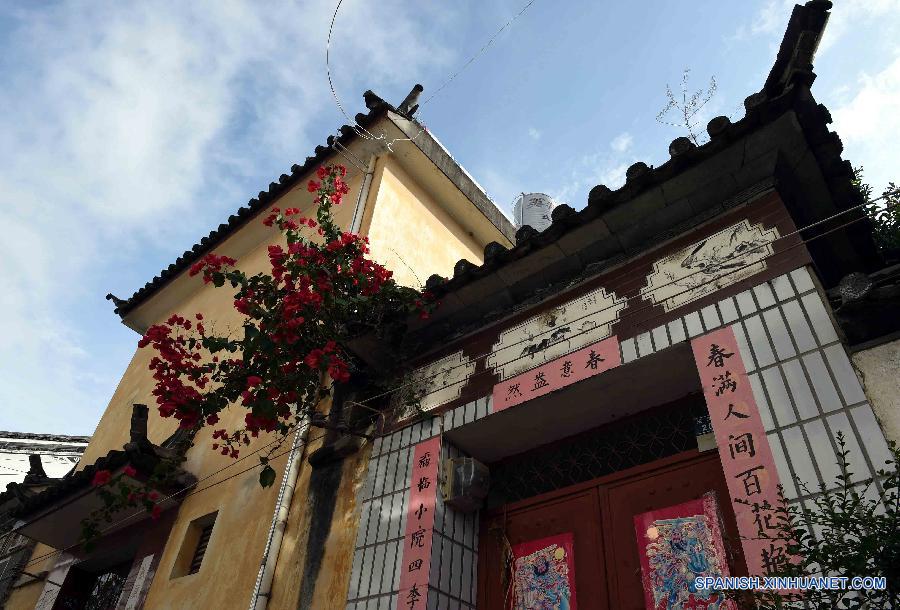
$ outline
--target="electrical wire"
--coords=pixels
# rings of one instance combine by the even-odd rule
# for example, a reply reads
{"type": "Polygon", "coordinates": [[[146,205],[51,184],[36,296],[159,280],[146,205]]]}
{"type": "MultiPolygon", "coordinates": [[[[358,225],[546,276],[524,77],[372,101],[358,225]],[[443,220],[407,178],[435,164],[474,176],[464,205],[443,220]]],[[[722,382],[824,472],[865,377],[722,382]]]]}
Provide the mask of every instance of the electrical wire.
{"type": "MultiPolygon", "coordinates": [[[[737,259],[772,245],[777,241],[794,236],[850,212],[870,205],[882,199],[899,194],[900,190],[887,192],[881,196],[809,224],[790,233],[780,236],[761,245],[747,250],[729,260],[737,259]]],[[[736,273],[748,267],[806,244],[869,218],[865,216],[860,216],[809,238],[800,240],[784,249],[748,263],[717,276],[719,278],[736,273]]],[[[159,501],[161,503],[178,496],[255,454],[276,442],[283,441],[285,437],[280,437],[189,485],[167,496],[159,501]]],[[[207,490],[261,466],[261,464],[254,465],[234,473],[220,480],[190,492],[184,497],[188,497],[207,490]]],[[[64,548],[55,550],[29,560],[22,568],[26,568],[40,561],[79,546],[79,542],[64,548]]],[[[410,385],[422,383],[423,379],[418,381],[404,384],[358,402],[362,406],[371,401],[391,394],[410,385]]],[[[146,512],[138,511],[113,523],[101,530],[102,534],[146,512]]],[[[635,315],[656,305],[652,304],[639,309],[626,312],[620,319],[624,319],[626,315],[635,315]]],[[[328,431],[314,438],[306,440],[303,445],[307,446],[325,437],[328,431]]],[[[427,380],[461,367],[457,365],[438,372],[427,380]]],[[[611,308],[611,306],[572,320],[577,321],[586,317],[595,315],[611,308]]],[[[283,456],[296,448],[292,447],[287,450],[270,457],[269,461],[283,456]]],[[[618,302],[614,306],[645,296],[640,294],[618,302]]],[[[524,357],[520,356],[505,363],[497,365],[493,368],[505,366],[524,357]]],[[[648,293],[675,283],[671,282],[656,287],[648,293]]],[[[682,281],[701,272],[699,271],[678,279],[682,281]]],[[[490,355],[492,351],[473,358],[477,360],[490,355]]],[[[459,381],[441,387],[440,390],[457,385],[459,381]]],[[[668,298],[694,290],[695,288],[689,288],[668,298]]],[[[493,369],[484,369],[480,374],[493,373],[493,369]]],[[[480,373],[475,373],[461,382],[466,382],[480,373]]],[[[582,331],[571,336],[578,336],[590,331],[582,331]]],[[[888,205],[884,209],[893,209],[896,205],[888,205]]],[[[515,346],[525,340],[507,346],[515,346]]],[[[653,319],[665,314],[657,314],[653,319]]],[[[543,331],[539,336],[550,331],[543,331]]]]}
{"type": "MultiPolygon", "coordinates": [[[[332,96],[339,110],[344,116],[357,135],[365,139],[382,141],[386,140],[385,134],[375,135],[349,116],[341,103],[332,78],[330,63],[330,52],[334,28],[339,10],[344,0],[338,0],[333,13],[327,36],[325,58],[327,79],[332,96]]],[[[496,31],[480,49],[462,65],[462,67],[445,80],[425,101],[420,104],[420,108],[427,104],[492,46],[497,37],[530,8],[536,0],[528,0],[521,10],[496,31]]],[[[411,137],[397,138],[385,142],[385,146],[392,151],[392,145],[397,142],[406,141],[412,142],[428,129],[425,125],[412,118],[412,122],[418,125],[420,129],[416,135],[411,137]]]]}
{"type": "Polygon", "coordinates": [[[467,61],[461,68],[442,83],[420,106],[421,107],[427,104],[433,99],[449,84],[492,46],[497,37],[522,15],[527,11],[536,0],[529,0],[516,15],[515,15],[490,37],[490,39],[482,46],[480,50],[467,61]]]}
{"type": "MultiPolygon", "coordinates": [[[[219,470],[158,500],[159,504],[180,496],[186,491],[196,487],[199,483],[212,477],[245,458],[241,458],[219,470]]],[[[256,464],[234,473],[220,480],[186,494],[185,498],[193,496],[262,466],[262,464],[256,464]]],[[[49,558],[80,546],[80,542],[61,549],[57,549],[31,559],[24,565],[23,569],[49,558]]],[[[139,510],[104,527],[100,532],[101,535],[141,515],[146,514],[146,510],[139,510]]],[[[312,439],[306,439],[302,446],[308,446],[328,435],[327,431],[312,439]]],[[[284,456],[298,447],[293,446],[285,451],[269,457],[269,462],[284,456]]],[[[246,456],[254,455],[265,446],[246,456]]],[[[271,445],[275,440],[266,445],[271,445]]]]}
{"type": "MultiPolygon", "coordinates": [[[[772,245],[776,242],[796,235],[834,219],[842,215],[872,204],[882,199],[900,194],[900,189],[892,192],[887,192],[881,196],[814,222],[794,231],[778,237],[757,247],[748,249],[726,260],[737,260],[772,245]]],[[[572,319],[567,323],[573,323],[614,308],[621,307],[623,303],[627,306],[632,300],[642,300],[647,295],[704,272],[702,269],[678,279],[655,287],[645,292],[617,301],[611,305],[572,319]]],[[[408,387],[418,386],[439,376],[447,374],[457,369],[465,367],[465,362],[441,370],[429,376],[410,381],[360,401],[360,403],[367,403],[389,395],[408,387]]],[[[787,250],[792,249],[855,223],[868,219],[865,215],[849,222],[792,245],[787,250]]],[[[738,272],[747,267],[781,254],[786,250],[782,250],[729,271],[718,277],[724,277],[738,272]]],[[[512,343],[504,348],[505,349],[531,341],[556,330],[552,328],[537,333],[533,336],[512,343]]],[[[530,354],[514,358],[508,362],[496,365],[492,368],[473,373],[470,377],[493,372],[497,369],[523,358],[530,357],[530,354]]],[[[618,320],[624,319],[656,306],[655,303],[639,308],[628,308],[618,320]]],[[[444,385],[434,391],[423,394],[426,396],[461,383],[467,382],[469,377],[464,380],[444,385]]],[[[470,358],[470,360],[478,360],[489,356],[495,352],[492,350],[470,358]]],[[[696,288],[689,288],[666,298],[671,298],[691,291],[696,288]]],[[[591,329],[570,335],[569,339],[591,331],[591,329]]],[[[888,205],[885,209],[890,209],[894,206],[888,205]]],[[[643,278],[634,280],[640,282],[643,278]]]]}

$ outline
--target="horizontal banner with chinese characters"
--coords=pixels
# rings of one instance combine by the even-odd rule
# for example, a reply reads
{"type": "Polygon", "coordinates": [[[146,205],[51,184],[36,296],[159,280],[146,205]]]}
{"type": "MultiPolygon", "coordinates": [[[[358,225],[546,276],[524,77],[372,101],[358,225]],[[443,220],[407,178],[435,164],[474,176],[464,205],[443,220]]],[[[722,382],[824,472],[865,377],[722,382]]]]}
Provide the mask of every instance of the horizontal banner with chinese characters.
{"type": "Polygon", "coordinates": [[[620,365],[621,360],[618,337],[612,336],[579,350],[563,356],[503,381],[493,387],[493,411],[500,411],[594,376],[620,365]]]}

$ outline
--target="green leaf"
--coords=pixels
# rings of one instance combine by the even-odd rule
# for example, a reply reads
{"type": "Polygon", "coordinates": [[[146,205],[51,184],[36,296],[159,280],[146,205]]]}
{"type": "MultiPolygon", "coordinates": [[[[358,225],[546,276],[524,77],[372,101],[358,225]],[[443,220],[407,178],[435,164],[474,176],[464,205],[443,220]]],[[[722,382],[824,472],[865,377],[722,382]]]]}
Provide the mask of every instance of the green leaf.
{"type": "Polygon", "coordinates": [[[273,486],[276,476],[276,471],[270,466],[266,465],[260,473],[259,478],[260,485],[265,488],[273,486]]]}

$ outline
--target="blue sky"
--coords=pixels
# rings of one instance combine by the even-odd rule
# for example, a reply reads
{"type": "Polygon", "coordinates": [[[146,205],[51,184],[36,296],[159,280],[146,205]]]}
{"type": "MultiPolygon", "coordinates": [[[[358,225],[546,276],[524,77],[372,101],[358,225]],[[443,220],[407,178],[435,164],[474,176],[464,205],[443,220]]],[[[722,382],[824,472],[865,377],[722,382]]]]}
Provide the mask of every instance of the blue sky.
{"type": "MultiPolygon", "coordinates": [[[[344,121],[331,100],[324,71],[324,44],[334,1],[257,2],[237,0],[213,3],[5,2],[0,13],[0,255],[0,430],[91,434],[135,348],[137,336],[120,324],[103,296],[110,291],[126,297],[294,163],[302,160],[344,121]]],[[[519,191],[545,191],[581,209],[593,184],[618,185],[631,162],[663,163],[669,142],[682,133],[653,119],[665,103],[665,84],[678,84],[683,67],[691,67],[691,84],[701,88],[714,74],[720,86],[704,118],[722,114],[740,118],[742,99],[762,86],[794,3],[777,0],[666,2],[556,2],[537,0],[491,48],[420,110],[420,117],[505,210],[519,191]]],[[[350,115],[363,110],[361,94],[368,87],[397,104],[417,81],[425,86],[424,100],[486,42],[489,36],[522,8],[524,0],[421,2],[345,0],[338,20],[332,55],[337,88],[350,115]]],[[[900,0],[838,0],[818,56],[815,95],[831,109],[848,159],[867,168],[868,177],[879,192],[889,179],[900,179],[900,152],[895,135],[900,129],[900,0]]]]}

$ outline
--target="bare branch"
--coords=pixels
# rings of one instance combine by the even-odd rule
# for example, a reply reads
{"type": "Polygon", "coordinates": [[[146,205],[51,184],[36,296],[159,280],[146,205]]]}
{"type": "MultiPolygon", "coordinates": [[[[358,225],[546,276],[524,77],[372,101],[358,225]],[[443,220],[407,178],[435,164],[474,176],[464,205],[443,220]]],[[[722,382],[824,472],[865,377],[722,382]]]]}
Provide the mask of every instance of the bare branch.
{"type": "Polygon", "coordinates": [[[717,85],[714,75],[710,80],[709,86],[705,90],[701,89],[689,94],[689,84],[690,68],[684,68],[681,83],[681,102],[677,100],[670,86],[666,84],[666,93],[667,103],[656,116],[657,122],[685,130],[689,138],[697,145],[702,145],[701,138],[705,138],[700,130],[696,129],[700,122],[696,117],[706,105],[714,96],[717,90],[717,85]],[[669,114],[676,109],[678,113],[678,119],[669,119],[669,114]]]}

